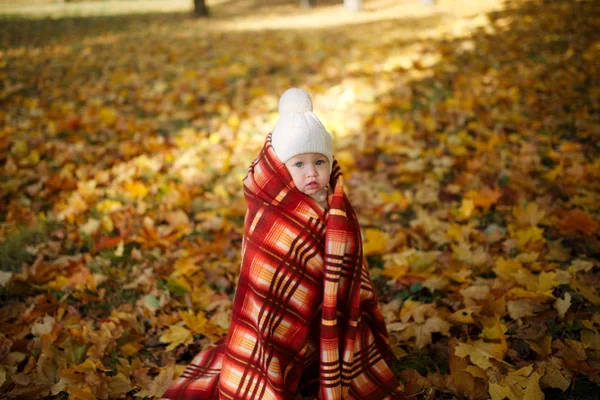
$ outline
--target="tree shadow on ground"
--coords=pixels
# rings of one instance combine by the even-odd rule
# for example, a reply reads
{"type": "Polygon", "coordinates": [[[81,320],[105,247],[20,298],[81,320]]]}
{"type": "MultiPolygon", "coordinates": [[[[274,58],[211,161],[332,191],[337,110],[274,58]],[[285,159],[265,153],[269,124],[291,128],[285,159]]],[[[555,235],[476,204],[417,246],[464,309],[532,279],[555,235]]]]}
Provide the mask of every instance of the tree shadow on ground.
{"type": "Polygon", "coordinates": [[[125,34],[138,32],[142,32],[152,27],[176,25],[193,18],[190,12],[178,12],[176,13],[153,13],[105,16],[98,16],[32,19],[20,17],[8,18],[0,18],[0,28],[3,33],[0,39],[0,49],[41,47],[49,45],[68,45],[75,41],[80,41],[90,37],[96,37],[107,35],[125,34]]]}

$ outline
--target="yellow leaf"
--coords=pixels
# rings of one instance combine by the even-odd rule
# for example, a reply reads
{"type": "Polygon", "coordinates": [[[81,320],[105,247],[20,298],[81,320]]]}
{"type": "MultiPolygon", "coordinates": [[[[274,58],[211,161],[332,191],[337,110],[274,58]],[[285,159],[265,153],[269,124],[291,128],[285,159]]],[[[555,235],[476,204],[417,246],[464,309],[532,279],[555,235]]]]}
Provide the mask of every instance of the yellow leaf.
{"type": "Polygon", "coordinates": [[[565,292],[564,299],[557,298],[554,303],[554,308],[558,311],[558,315],[561,320],[564,319],[566,313],[570,307],[571,305],[571,295],[569,292],[565,292]]]}
{"type": "Polygon", "coordinates": [[[523,317],[533,316],[539,308],[539,302],[536,300],[521,299],[519,300],[511,301],[507,302],[507,309],[509,314],[512,319],[517,320],[523,317]]]}
{"type": "Polygon", "coordinates": [[[40,337],[50,333],[55,323],[55,318],[51,316],[46,315],[36,322],[36,323],[32,325],[31,329],[31,333],[36,336],[40,337]]]}
{"type": "MultiPolygon", "coordinates": [[[[518,287],[514,287],[507,292],[507,298],[512,299],[510,300],[521,299],[535,300],[541,302],[554,299],[552,292],[548,292],[542,293],[535,291],[531,291],[518,287]]],[[[521,277],[523,279],[527,279],[529,275],[523,273],[521,277]]],[[[517,282],[521,282],[523,280],[516,279],[517,282]]]]}
{"type": "Polygon", "coordinates": [[[193,336],[191,331],[184,327],[175,325],[169,327],[168,331],[161,335],[159,339],[161,343],[167,343],[168,345],[166,349],[167,351],[171,351],[181,344],[191,344],[193,340],[193,336]]]}
{"type": "Polygon", "coordinates": [[[129,357],[130,357],[138,353],[143,347],[144,346],[138,343],[127,343],[121,347],[121,352],[124,356],[129,357]]]}
{"type": "Polygon", "coordinates": [[[228,118],[227,123],[230,127],[231,127],[235,129],[239,126],[240,120],[238,115],[237,114],[233,114],[228,118]]]}
{"type": "Polygon", "coordinates": [[[449,330],[452,325],[438,316],[434,316],[424,321],[423,324],[414,323],[410,324],[400,333],[399,338],[400,340],[407,341],[414,336],[417,348],[421,349],[427,345],[432,343],[432,334],[438,332],[445,336],[449,336],[449,330]]]}
{"type": "Polygon", "coordinates": [[[224,185],[220,184],[217,184],[213,189],[213,193],[223,200],[224,201],[228,201],[230,196],[226,189],[224,185]]]}
{"type": "Polygon", "coordinates": [[[193,331],[197,333],[203,333],[207,323],[207,320],[203,311],[199,311],[196,315],[193,311],[189,310],[190,311],[180,311],[179,313],[186,325],[193,331]]]}
{"type": "Polygon", "coordinates": [[[203,258],[199,256],[186,256],[179,259],[175,262],[175,270],[171,276],[176,277],[191,277],[200,271],[201,271],[201,267],[196,263],[203,258]]]}
{"type": "Polygon", "coordinates": [[[178,294],[183,294],[192,292],[192,287],[184,277],[176,277],[170,276],[167,280],[168,287],[170,292],[178,294]]]}
{"type": "Polygon", "coordinates": [[[91,388],[87,385],[77,385],[79,386],[72,385],[68,385],[67,390],[69,395],[69,399],[78,400],[97,400],[96,396],[93,393],[91,388]]]}
{"type": "Polygon", "coordinates": [[[478,367],[473,365],[470,365],[465,368],[466,371],[474,377],[479,378],[486,380],[487,380],[487,377],[485,373],[482,369],[478,367]]]}
{"type": "Polygon", "coordinates": [[[550,171],[545,174],[545,178],[550,181],[554,181],[557,179],[558,175],[562,174],[563,168],[563,162],[561,161],[558,166],[557,166],[550,171]]]}
{"type": "Polygon", "coordinates": [[[482,247],[477,247],[472,250],[467,242],[462,241],[457,245],[452,245],[452,255],[454,259],[476,266],[480,266],[486,264],[490,259],[488,252],[482,247]]]}
{"type": "Polygon", "coordinates": [[[455,349],[455,354],[459,357],[463,358],[469,356],[470,362],[484,370],[493,366],[489,359],[502,360],[507,350],[507,346],[505,341],[499,344],[493,343],[487,343],[481,340],[471,343],[458,343],[455,349]]]}
{"type": "Polygon", "coordinates": [[[409,249],[401,253],[396,253],[387,255],[383,258],[386,260],[384,269],[393,268],[399,266],[407,266],[411,267],[413,271],[419,272],[423,272],[429,268],[434,262],[436,260],[440,253],[439,251],[433,251],[427,252],[413,249],[409,249]]]}
{"type": "Polygon", "coordinates": [[[463,198],[462,201],[458,217],[461,219],[465,219],[469,218],[472,214],[475,208],[475,204],[473,200],[463,198]]]}
{"type": "Polygon", "coordinates": [[[467,359],[456,356],[452,350],[451,351],[449,357],[449,366],[451,374],[451,378],[459,392],[465,393],[466,397],[474,399],[478,399],[487,397],[487,385],[486,381],[478,378],[476,379],[471,373],[477,374],[474,369],[469,372],[466,371],[469,366],[467,359]]]}
{"type": "Polygon", "coordinates": [[[467,308],[459,310],[454,313],[447,318],[451,322],[457,324],[473,324],[476,322],[473,318],[473,314],[477,314],[481,310],[481,306],[472,306],[467,308]]]}
{"type": "Polygon", "coordinates": [[[122,207],[122,203],[118,202],[119,201],[107,200],[103,200],[97,204],[96,209],[101,213],[110,213],[119,209],[122,207]]]}
{"type": "Polygon", "coordinates": [[[85,373],[96,370],[96,365],[92,360],[88,358],[82,363],[74,367],[74,371],[76,372],[85,373]]]}
{"type": "Polygon", "coordinates": [[[556,280],[556,272],[542,272],[539,276],[538,289],[537,287],[538,292],[545,293],[550,291],[557,285],[556,280]]]}
{"type": "Polygon", "coordinates": [[[220,142],[221,140],[221,136],[217,133],[211,133],[209,136],[208,140],[210,144],[216,144],[220,142]]]}
{"type": "Polygon", "coordinates": [[[0,271],[0,287],[6,286],[11,280],[13,276],[13,272],[0,271]]]}
{"type": "Polygon", "coordinates": [[[396,119],[389,121],[388,125],[389,131],[389,132],[393,134],[397,134],[402,133],[402,132],[404,128],[405,124],[404,120],[400,119],[396,119]]]}
{"type": "Polygon", "coordinates": [[[387,276],[394,279],[398,279],[402,277],[407,273],[410,268],[408,265],[397,265],[395,266],[387,267],[381,270],[381,275],[387,276]]]}
{"type": "Polygon", "coordinates": [[[486,210],[496,203],[501,198],[502,192],[498,189],[493,190],[487,187],[486,187],[480,191],[471,191],[465,194],[464,198],[472,200],[475,207],[481,207],[486,210]]]}
{"type": "Polygon", "coordinates": [[[531,242],[544,241],[543,233],[543,229],[536,227],[529,227],[531,228],[517,230],[514,234],[517,240],[518,245],[521,247],[525,246],[527,243],[531,242]]]}
{"type": "Polygon", "coordinates": [[[585,285],[578,281],[574,280],[572,284],[573,288],[583,296],[587,300],[591,303],[596,306],[600,305],[600,297],[597,295],[595,290],[585,285]]]}
{"type": "Polygon", "coordinates": [[[444,275],[458,283],[464,283],[469,282],[471,281],[470,277],[472,274],[472,269],[463,268],[457,272],[451,271],[444,272],[444,275]]]}
{"type": "Polygon", "coordinates": [[[122,240],[120,240],[114,253],[115,256],[118,257],[122,257],[124,252],[124,241],[122,240]]]}
{"type": "Polygon", "coordinates": [[[404,197],[400,191],[394,191],[390,194],[383,192],[380,193],[382,200],[387,203],[393,204],[399,207],[399,209],[403,211],[407,209],[410,204],[410,200],[404,197]]]}
{"type": "Polygon", "coordinates": [[[126,393],[132,390],[133,386],[130,379],[122,373],[120,371],[116,376],[111,377],[108,383],[108,393],[110,398],[117,398],[121,395],[126,393]]]}
{"type": "Polygon", "coordinates": [[[386,250],[387,242],[389,238],[387,235],[380,231],[375,229],[365,229],[365,238],[363,246],[363,252],[365,256],[384,252],[386,250]]]}
{"type": "Polygon", "coordinates": [[[70,282],[69,278],[63,275],[58,275],[55,279],[43,285],[47,288],[55,290],[64,290],[65,288],[70,282]]]}
{"type": "Polygon", "coordinates": [[[335,158],[337,160],[341,167],[343,171],[349,171],[355,168],[355,154],[352,152],[348,150],[343,150],[341,151],[336,153],[335,158]]]}
{"type": "Polygon", "coordinates": [[[428,132],[433,132],[435,131],[437,127],[437,123],[435,119],[432,116],[428,115],[427,116],[423,118],[423,123],[428,132]]]}
{"type": "Polygon", "coordinates": [[[510,280],[514,278],[515,274],[519,271],[523,269],[522,263],[515,259],[509,259],[507,260],[501,257],[496,260],[496,265],[493,269],[497,276],[501,277],[505,280],[510,280]]]}
{"type": "Polygon", "coordinates": [[[536,366],[545,370],[545,372],[539,382],[548,387],[561,389],[563,392],[568,389],[571,384],[573,374],[564,364],[561,358],[551,357],[547,360],[538,362],[536,366]]]}
{"type": "Polygon", "coordinates": [[[536,372],[531,372],[532,368],[531,365],[509,374],[498,383],[489,382],[489,394],[493,400],[503,400],[507,398],[513,400],[544,400],[544,395],[539,386],[539,382],[541,375],[536,372]]]}
{"type": "Polygon", "coordinates": [[[533,350],[540,355],[545,358],[551,353],[552,337],[548,333],[541,338],[536,341],[527,341],[531,348],[533,350]]]}
{"type": "Polygon", "coordinates": [[[517,224],[522,227],[532,227],[537,225],[544,217],[546,213],[544,210],[540,210],[537,203],[529,203],[522,206],[517,207],[513,208],[512,212],[517,224]]]}
{"type": "Polygon", "coordinates": [[[17,157],[22,158],[26,157],[29,152],[29,150],[27,142],[23,140],[15,140],[11,148],[11,153],[17,157]]]}
{"type": "Polygon", "coordinates": [[[110,126],[115,124],[117,117],[117,111],[115,108],[109,107],[103,107],[99,113],[99,117],[101,121],[110,126]]]}
{"type": "Polygon", "coordinates": [[[182,210],[175,210],[177,211],[172,211],[165,214],[165,220],[169,225],[173,227],[177,227],[183,225],[188,225],[190,222],[188,215],[182,210]]]}
{"type": "Polygon", "coordinates": [[[501,323],[499,319],[494,320],[496,321],[491,321],[492,323],[485,324],[481,334],[482,337],[489,340],[495,340],[500,339],[502,343],[506,340],[505,333],[508,329],[505,324],[501,323]]]}
{"type": "Polygon", "coordinates": [[[161,398],[168,388],[174,383],[175,379],[175,367],[172,365],[163,369],[162,369],[158,376],[149,384],[147,388],[142,388],[141,391],[135,394],[135,397],[140,397],[161,398]]]}
{"type": "Polygon", "coordinates": [[[585,348],[589,348],[595,350],[600,350],[600,333],[596,332],[586,329],[581,330],[581,342],[585,348]]]}
{"type": "Polygon", "coordinates": [[[136,181],[125,184],[124,189],[125,192],[130,196],[134,198],[144,198],[148,194],[148,190],[146,186],[143,182],[137,181],[136,181]]]}

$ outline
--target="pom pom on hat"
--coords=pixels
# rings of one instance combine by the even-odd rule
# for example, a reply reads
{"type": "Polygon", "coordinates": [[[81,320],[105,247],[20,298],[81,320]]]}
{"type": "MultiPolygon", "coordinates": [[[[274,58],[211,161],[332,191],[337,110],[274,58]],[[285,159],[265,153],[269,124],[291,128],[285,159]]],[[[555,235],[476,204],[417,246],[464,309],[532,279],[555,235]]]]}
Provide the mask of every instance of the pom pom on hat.
{"type": "Polygon", "coordinates": [[[308,93],[302,89],[296,88],[291,88],[286,91],[281,97],[279,102],[279,106],[278,108],[280,115],[284,115],[298,113],[302,113],[312,111],[313,107],[311,99],[308,93]]]}
{"type": "Polygon", "coordinates": [[[272,133],[272,144],[275,152],[282,162],[286,162],[291,158],[297,155],[307,153],[320,153],[327,157],[331,166],[333,161],[332,152],[332,138],[313,111],[311,98],[307,92],[298,88],[290,88],[282,95],[279,102],[279,110],[280,116],[272,133]]]}

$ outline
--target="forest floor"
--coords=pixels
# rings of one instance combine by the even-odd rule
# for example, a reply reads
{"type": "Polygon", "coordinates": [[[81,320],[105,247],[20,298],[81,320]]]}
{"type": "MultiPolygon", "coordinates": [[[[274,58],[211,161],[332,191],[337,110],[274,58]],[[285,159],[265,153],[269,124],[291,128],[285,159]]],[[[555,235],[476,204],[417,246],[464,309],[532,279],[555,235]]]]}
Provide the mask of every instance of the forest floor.
{"type": "Polygon", "coordinates": [[[0,7],[0,376],[0,398],[70,398],[74,399],[159,397],[198,352],[227,333],[238,272],[245,206],[241,181],[277,119],[277,99],[291,85],[311,92],[315,111],[334,138],[334,154],[344,172],[349,196],[362,225],[365,257],[378,292],[397,362],[393,366],[409,398],[530,399],[595,398],[600,380],[600,216],[599,103],[600,17],[594,1],[440,1],[433,7],[414,1],[364,0],[363,11],[354,15],[337,2],[325,1],[308,10],[291,1],[209,1],[210,19],[192,18],[190,1],[159,1],[40,4],[30,7],[18,2],[0,7]]]}

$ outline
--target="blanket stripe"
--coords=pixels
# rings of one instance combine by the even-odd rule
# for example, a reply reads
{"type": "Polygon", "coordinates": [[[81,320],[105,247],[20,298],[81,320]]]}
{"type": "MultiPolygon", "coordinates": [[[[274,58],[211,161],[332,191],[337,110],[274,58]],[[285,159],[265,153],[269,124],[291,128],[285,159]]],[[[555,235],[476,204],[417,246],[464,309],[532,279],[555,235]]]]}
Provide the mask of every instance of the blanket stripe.
{"type": "Polygon", "coordinates": [[[284,400],[295,398],[298,392],[324,400],[378,400],[402,398],[398,383],[387,363],[393,359],[382,314],[363,258],[359,223],[344,191],[343,176],[338,164],[334,161],[330,181],[332,189],[327,210],[295,187],[289,172],[273,151],[270,134],[261,152],[251,165],[244,181],[244,193],[248,208],[245,220],[240,275],[234,300],[230,330],[225,340],[215,344],[198,354],[174,384],[162,397],[172,399],[237,399],[284,400]]]}

